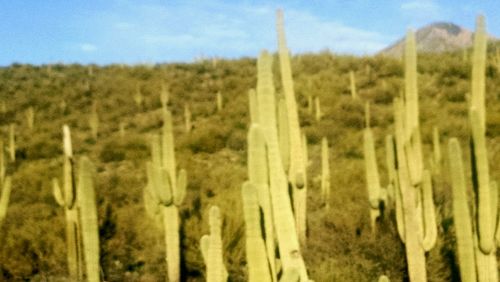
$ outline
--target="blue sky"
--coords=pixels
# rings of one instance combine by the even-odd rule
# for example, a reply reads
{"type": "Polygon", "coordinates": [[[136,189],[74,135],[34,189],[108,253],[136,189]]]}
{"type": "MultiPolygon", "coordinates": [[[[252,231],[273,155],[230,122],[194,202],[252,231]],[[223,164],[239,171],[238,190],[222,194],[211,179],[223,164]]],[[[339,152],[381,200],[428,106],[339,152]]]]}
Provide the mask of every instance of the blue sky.
{"type": "Polygon", "coordinates": [[[183,1],[155,0],[69,0],[2,0],[0,4],[0,65],[7,65],[15,62],[37,64],[60,62],[69,63],[138,63],[190,61],[201,55],[234,58],[242,56],[255,56],[261,49],[276,50],[275,11],[279,7],[285,10],[285,26],[289,47],[293,53],[321,51],[327,48],[337,53],[371,54],[390,44],[402,36],[408,27],[417,28],[434,21],[450,21],[473,30],[475,17],[479,12],[486,16],[488,32],[500,37],[500,0],[470,1],[460,0],[450,1],[416,0],[392,1],[342,0],[320,1],[259,1],[187,0],[183,1]]]}

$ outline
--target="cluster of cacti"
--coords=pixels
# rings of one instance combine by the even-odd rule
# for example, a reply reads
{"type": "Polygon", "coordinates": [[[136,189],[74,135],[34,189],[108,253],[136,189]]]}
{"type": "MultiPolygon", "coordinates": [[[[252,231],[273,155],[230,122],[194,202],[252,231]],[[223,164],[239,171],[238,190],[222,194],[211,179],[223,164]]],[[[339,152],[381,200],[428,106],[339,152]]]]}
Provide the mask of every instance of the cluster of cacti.
{"type": "Polygon", "coordinates": [[[1,191],[0,198],[0,227],[6,215],[10,197],[11,189],[11,177],[6,175],[6,164],[4,156],[3,141],[0,141],[0,193],[1,191]]]}
{"type": "Polygon", "coordinates": [[[147,163],[147,172],[148,182],[144,192],[144,201],[147,213],[155,220],[162,219],[165,237],[168,277],[169,281],[180,281],[180,250],[179,227],[179,216],[178,208],[183,202],[186,192],[186,186],[187,178],[185,170],[180,170],[177,175],[174,142],[172,123],[172,117],[169,110],[163,109],[163,126],[161,136],[156,134],[152,136],[151,152],[152,156],[152,160],[147,163]]]}
{"type": "Polygon", "coordinates": [[[306,241],[306,229],[307,225],[306,208],[307,192],[306,165],[304,161],[304,156],[300,126],[293,82],[289,51],[286,45],[283,17],[283,12],[278,9],[277,14],[278,49],[279,57],[281,78],[282,86],[286,104],[288,121],[288,129],[289,147],[288,154],[289,166],[284,168],[288,175],[288,180],[292,189],[293,210],[296,218],[296,227],[300,242],[304,245],[306,241]]]}
{"type": "Polygon", "coordinates": [[[376,228],[376,221],[381,213],[381,204],[384,203],[386,192],[385,188],[381,188],[375,152],[375,144],[373,134],[370,125],[370,109],[368,101],[365,105],[365,128],[363,134],[364,157],[367,189],[370,208],[370,220],[372,231],[375,232],[376,228]]]}
{"type": "Polygon", "coordinates": [[[349,73],[350,83],[350,87],[351,97],[354,99],[358,98],[357,92],[356,85],[355,75],[353,71],[350,71],[349,73]]]}
{"type": "Polygon", "coordinates": [[[99,253],[99,235],[97,217],[97,213],[93,183],[93,165],[87,157],[81,157],[78,167],[78,185],[75,179],[76,172],[72,150],[71,139],[69,127],[66,124],[63,128],[63,149],[64,153],[62,189],[57,179],[53,178],[53,191],[56,202],[61,206],[64,207],[66,220],[66,234],[68,270],[70,278],[75,281],[81,280],[85,273],[88,281],[100,281],[99,253]]]}
{"type": "Polygon", "coordinates": [[[91,112],[89,118],[89,126],[91,131],[91,135],[93,139],[93,140],[97,140],[99,127],[99,118],[97,110],[97,104],[95,101],[92,103],[92,107],[91,112]]]}
{"type": "Polygon", "coordinates": [[[448,145],[448,150],[453,196],[453,212],[460,270],[461,281],[499,281],[498,270],[496,255],[496,250],[500,243],[500,223],[498,219],[498,191],[497,182],[490,180],[487,148],[485,135],[486,129],[485,94],[485,68],[486,46],[486,33],[484,19],[481,15],[477,20],[474,44],[472,79],[472,95],[469,113],[469,117],[471,132],[471,166],[474,197],[472,214],[469,210],[467,198],[467,188],[462,161],[462,155],[459,143],[456,138],[451,138],[448,145]]]}
{"type": "MultiPolygon", "coordinates": [[[[252,240],[264,241],[264,244],[260,244],[262,250],[255,250],[251,253],[247,253],[248,263],[252,274],[251,281],[257,281],[263,279],[267,281],[277,281],[279,276],[283,279],[295,273],[300,273],[300,281],[308,281],[305,265],[301,255],[294,217],[288,189],[288,183],[279,142],[277,125],[275,93],[272,77],[272,57],[264,50],[258,60],[258,70],[257,91],[249,91],[251,120],[251,124],[248,136],[248,167],[249,181],[244,185],[243,194],[247,218],[252,221],[264,222],[262,225],[256,225],[251,222],[246,222],[248,228],[252,228],[247,233],[247,239],[252,240]],[[256,190],[258,205],[262,211],[262,218],[251,209],[255,209],[254,199],[248,198],[250,190],[256,190]],[[277,239],[278,251],[278,258],[276,254],[275,238],[277,239]],[[263,265],[267,266],[270,271],[263,271],[263,265]],[[263,237],[259,239],[254,238],[258,234],[263,237]],[[277,258],[281,261],[280,265],[275,262],[277,258]]],[[[300,151],[304,154],[303,137],[299,136],[300,151]]],[[[289,157],[290,162],[293,162],[293,157],[289,157]]]]}
{"type": "MultiPolygon", "coordinates": [[[[397,98],[394,100],[395,116],[397,179],[394,194],[396,209],[396,218],[398,226],[398,231],[402,240],[405,244],[409,276],[411,281],[426,281],[425,252],[429,251],[435,244],[437,237],[437,231],[432,192],[432,183],[429,172],[425,170],[423,165],[418,112],[418,99],[415,37],[413,31],[408,31],[405,49],[405,83],[404,102],[397,98]]],[[[390,164],[389,170],[393,170],[394,165],[390,164]]],[[[387,148],[392,147],[388,142],[387,148]]]]}

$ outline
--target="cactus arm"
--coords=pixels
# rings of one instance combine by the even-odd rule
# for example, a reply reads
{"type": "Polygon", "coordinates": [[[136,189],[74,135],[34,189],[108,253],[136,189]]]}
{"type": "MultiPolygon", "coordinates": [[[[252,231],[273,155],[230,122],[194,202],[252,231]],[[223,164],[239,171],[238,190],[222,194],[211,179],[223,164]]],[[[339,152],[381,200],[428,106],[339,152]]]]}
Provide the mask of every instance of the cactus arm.
{"type": "Polygon", "coordinates": [[[96,282],[100,281],[99,250],[99,233],[97,217],[97,211],[93,181],[93,169],[92,164],[87,157],[82,157],[79,162],[78,205],[80,212],[81,230],[84,249],[83,249],[85,261],[87,281],[92,282],[96,282]]]}
{"type": "Polygon", "coordinates": [[[52,179],[53,194],[56,201],[60,206],[65,206],[65,201],[63,197],[59,183],[57,179],[55,178],[52,179]]]}
{"type": "Polygon", "coordinates": [[[187,179],[187,173],[185,169],[181,169],[178,174],[178,177],[176,189],[174,189],[174,204],[178,206],[180,206],[184,199],[186,195],[187,179]]]}
{"type": "Polygon", "coordinates": [[[423,222],[424,232],[424,237],[422,243],[423,248],[426,252],[431,250],[434,246],[436,242],[437,238],[437,230],[435,212],[433,199],[432,184],[431,176],[429,170],[424,170],[423,174],[422,193],[423,222]]]}
{"type": "Polygon", "coordinates": [[[387,135],[385,140],[386,158],[386,163],[388,174],[388,179],[390,187],[389,191],[389,198],[393,200],[395,199],[395,190],[399,188],[396,187],[396,182],[397,176],[396,167],[395,148],[394,139],[392,135],[387,135]]]}
{"type": "Polygon", "coordinates": [[[364,131],[363,137],[365,165],[366,175],[366,180],[369,198],[370,207],[373,209],[379,209],[380,191],[380,183],[376,160],[375,150],[373,136],[372,132],[370,128],[365,128],[364,131]]]}
{"type": "Polygon", "coordinates": [[[448,153],[452,188],[453,210],[453,216],[455,228],[458,253],[458,259],[460,267],[460,275],[462,281],[476,281],[476,268],[474,258],[475,247],[474,246],[474,236],[472,227],[471,216],[468,205],[467,200],[466,184],[462,159],[462,154],[458,140],[455,137],[449,140],[448,149],[448,153]]]}
{"type": "Polygon", "coordinates": [[[272,280],[267,258],[267,253],[265,244],[261,234],[262,234],[260,223],[261,222],[257,196],[255,193],[256,187],[250,182],[245,182],[242,187],[242,193],[244,216],[246,231],[246,251],[248,271],[248,281],[253,282],[271,282],[272,280]]]}
{"type": "Polygon", "coordinates": [[[278,98],[278,134],[279,146],[283,164],[285,171],[289,168],[290,162],[290,145],[289,128],[287,111],[285,97],[279,93],[278,98]]]}
{"type": "Polygon", "coordinates": [[[174,190],[176,187],[176,177],[175,179],[176,171],[175,148],[174,141],[172,120],[172,116],[170,110],[163,110],[163,124],[161,140],[161,153],[162,167],[166,168],[168,174],[171,181],[170,185],[174,190]]]}
{"type": "Polygon", "coordinates": [[[441,170],[441,166],[442,158],[440,140],[439,130],[438,127],[434,127],[433,130],[433,157],[434,171],[439,174],[441,170]]]}
{"type": "Polygon", "coordinates": [[[203,259],[206,265],[208,262],[208,253],[210,241],[210,236],[208,235],[203,235],[200,239],[200,249],[202,256],[203,259]]]}
{"type": "Polygon", "coordinates": [[[390,279],[385,275],[383,275],[379,277],[378,282],[390,282],[390,279]]]}
{"type": "MultiPolygon", "coordinates": [[[[394,189],[395,208],[397,229],[399,236],[402,242],[405,243],[405,226],[403,213],[402,198],[401,194],[400,185],[396,185],[394,189]]],[[[397,177],[394,181],[399,182],[398,178],[397,177]]]]}

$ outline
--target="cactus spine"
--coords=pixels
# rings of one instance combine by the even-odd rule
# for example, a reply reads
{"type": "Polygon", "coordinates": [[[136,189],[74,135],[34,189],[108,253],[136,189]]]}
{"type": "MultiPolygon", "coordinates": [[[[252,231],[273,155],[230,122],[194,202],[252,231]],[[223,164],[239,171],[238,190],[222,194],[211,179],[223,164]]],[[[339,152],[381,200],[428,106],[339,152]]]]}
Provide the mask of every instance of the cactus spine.
{"type": "MultiPolygon", "coordinates": [[[[296,268],[298,269],[301,277],[301,281],[308,281],[305,265],[300,252],[299,245],[292,208],[288,191],[288,183],[281,159],[277,136],[276,119],[276,113],[274,87],[272,79],[272,57],[266,52],[262,52],[258,61],[258,71],[257,90],[259,111],[259,119],[267,148],[267,155],[269,183],[271,198],[272,213],[279,249],[280,258],[282,261],[283,271],[283,275],[296,268]]],[[[302,153],[302,147],[298,148],[302,153]]]]}
{"type": "Polygon", "coordinates": [[[202,254],[206,265],[206,282],[222,282],[227,281],[228,275],[223,262],[223,254],[221,232],[221,228],[222,222],[219,208],[216,206],[211,206],[209,213],[209,219],[210,233],[209,235],[205,235],[201,238],[200,242],[202,254]]]}
{"type": "Polygon", "coordinates": [[[349,72],[350,82],[350,89],[352,98],[354,99],[358,98],[357,93],[355,77],[354,72],[352,70],[349,72]]]}
{"type": "Polygon", "coordinates": [[[96,282],[100,281],[99,250],[99,233],[97,217],[97,211],[95,199],[95,195],[93,181],[93,174],[94,169],[92,164],[87,157],[81,157],[79,162],[78,193],[77,201],[80,213],[81,229],[81,235],[83,246],[83,251],[86,269],[86,273],[87,281],[92,282],[96,282]]]}
{"type": "Polygon", "coordinates": [[[168,281],[180,281],[180,248],[178,207],[183,202],[186,192],[186,184],[187,178],[185,170],[180,170],[177,176],[176,168],[175,153],[171,113],[167,110],[163,110],[163,125],[161,137],[158,135],[152,135],[152,161],[148,162],[147,166],[148,174],[148,182],[144,196],[144,200],[146,209],[150,215],[158,215],[158,217],[163,217],[163,224],[165,235],[168,276],[168,281]]]}
{"type": "Polygon", "coordinates": [[[3,141],[0,141],[0,149],[1,147],[0,154],[0,189],[1,193],[0,197],[0,227],[2,223],[6,216],[8,206],[10,197],[11,189],[11,178],[10,176],[6,176],[6,169],[5,165],[3,145],[3,141]]]}
{"type": "Polygon", "coordinates": [[[263,234],[260,223],[261,221],[257,195],[256,194],[256,186],[250,182],[245,182],[242,187],[243,206],[246,231],[246,251],[249,281],[264,282],[269,282],[273,281],[271,275],[267,257],[267,253],[264,241],[261,235],[263,234]]]}
{"type": "Polygon", "coordinates": [[[375,232],[376,228],[376,219],[380,216],[380,212],[379,207],[382,200],[380,183],[379,176],[376,159],[374,138],[370,126],[370,111],[369,104],[368,101],[365,105],[365,118],[366,126],[363,133],[364,155],[365,165],[366,179],[370,209],[370,213],[372,232],[375,232]]]}
{"type": "Polygon", "coordinates": [[[29,131],[33,130],[34,124],[34,117],[35,115],[33,107],[29,107],[26,111],[26,116],[28,129],[31,130],[29,131]]]}
{"type": "Polygon", "coordinates": [[[16,153],[15,134],[15,124],[11,123],[10,125],[9,123],[9,147],[8,149],[11,162],[15,162],[16,158],[16,153]]]}
{"type": "Polygon", "coordinates": [[[321,181],[321,194],[323,202],[326,204],[327,211],[330,207],[330,196],[331,186],[330,171],[329,154],[329,150],[328,141],[326,137],[323,137],[322,139],[321,154],[322,152],[321,163],[322,168],[321,181]]]}
{"type": "Polygon", "coordinates": [[[287,109],[290,143],[289,141],[290,151],[290,165],[288,169],[288,179],[292,188],[294,209],[295,213],[297,227],[297,231],[301,243],[305,245],[306,239],[306,208],[307,190],[305,188],[306,179],[305,178],[305,169],[302,146],[299,120],[293,82],[289,51],[286,45],[282,10],[277,10],[277,25],[278,43],[281,78],[287,109]]]}

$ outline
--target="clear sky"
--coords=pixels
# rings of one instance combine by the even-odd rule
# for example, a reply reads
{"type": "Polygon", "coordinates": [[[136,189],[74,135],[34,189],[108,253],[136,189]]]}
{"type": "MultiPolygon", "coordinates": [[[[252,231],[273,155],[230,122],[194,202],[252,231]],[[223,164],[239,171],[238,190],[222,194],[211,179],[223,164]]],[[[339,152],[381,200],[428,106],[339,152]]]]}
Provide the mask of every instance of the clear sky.
{"type": "Polygon", "coordinates": [[[188,0],[182,1],[153,0],[0,0],[0,65],[8,65],[15,62],[37,64],[60,62],[69,63],[138,63],[190,61],[201,55],[233,58],[243,56],[256,56],[260,49],[276,50],[275,9],[281,7],[285,11],[285,26],[289,47],[293,53],[319,51],[328,48],[335,53],[372,54],[400,38],[409,27],[418,28],[434,21],[450,21],[470,29],[474,28],[475,15],[481,13],[486,16],[488,31],[495,36],[500,36],[500,0],[473,1],[455,0],[434,1],[430,0],[378,0],[284,1],[236,0],[232,1],[212,0],[188,0]]]}

